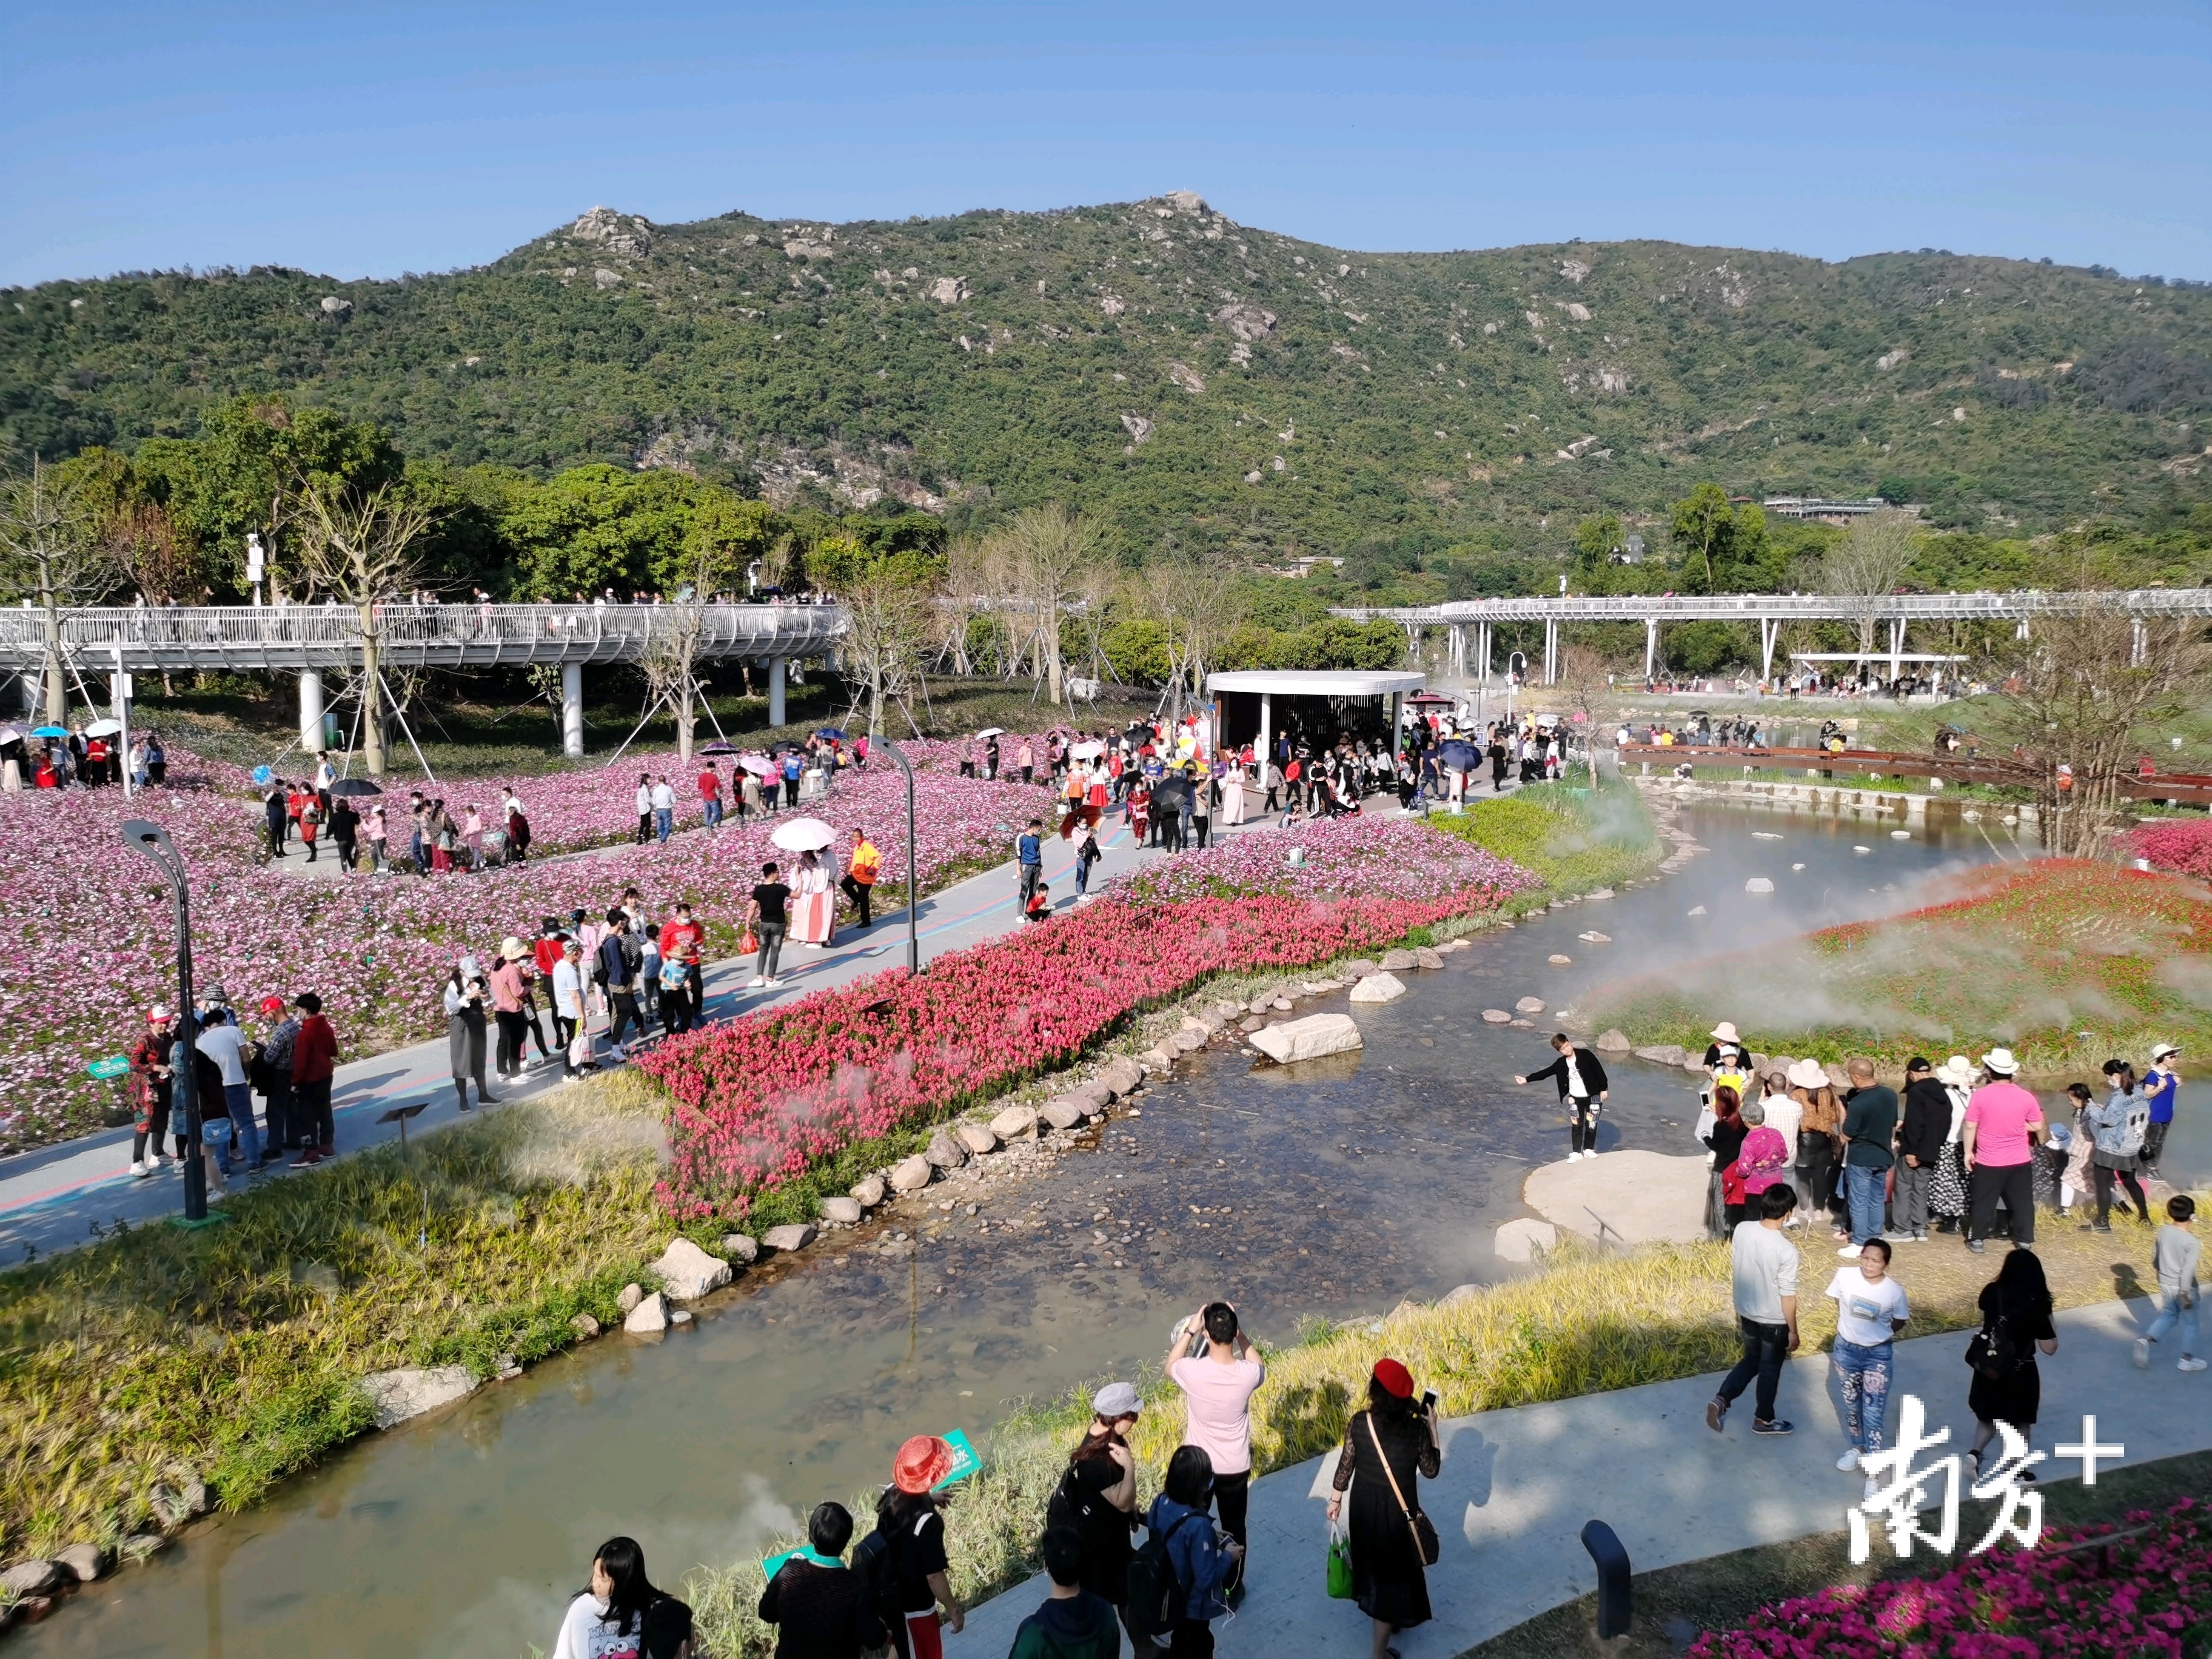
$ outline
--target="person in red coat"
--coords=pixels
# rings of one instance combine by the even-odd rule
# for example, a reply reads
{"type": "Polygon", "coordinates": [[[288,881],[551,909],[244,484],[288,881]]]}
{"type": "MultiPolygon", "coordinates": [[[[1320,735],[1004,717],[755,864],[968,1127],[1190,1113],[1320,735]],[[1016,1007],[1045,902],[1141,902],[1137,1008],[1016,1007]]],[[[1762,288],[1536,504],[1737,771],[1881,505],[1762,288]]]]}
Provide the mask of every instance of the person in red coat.
{"type": "Polygon", "coordinates": [[[322,1000],[313,992],[301,993],[294,1003],[302,1015],[294,1044],[292,1073],[295,1120],[304,1146],[292,1167],[307,1167],[335,1156],[331,1092],[337,1046],[333,1028],[322,1012],[322,1000]]]}

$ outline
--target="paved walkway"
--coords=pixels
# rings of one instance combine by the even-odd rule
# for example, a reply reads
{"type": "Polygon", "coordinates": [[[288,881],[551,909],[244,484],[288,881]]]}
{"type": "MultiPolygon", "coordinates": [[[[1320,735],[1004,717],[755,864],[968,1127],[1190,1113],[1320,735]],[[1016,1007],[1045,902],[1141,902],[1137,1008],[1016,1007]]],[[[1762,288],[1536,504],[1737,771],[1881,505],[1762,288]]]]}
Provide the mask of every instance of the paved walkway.
{"type": "MultiPolygon", "coordinates": [[[[126,1127],[0,1160],[0,1266],[86,1243],[93,1229],[125,1218],[136,1225],[181,1209],[181,1177],[173,1170],[140,1181],[127,1174],[132,1132],[126,1127]]],[[[707,1015],[717,1018],[802,997],[811,992],[904,963],[906,934],[904,905],[879,906],[873,927],[866,930],[842,928],[835,945],[820,952],[787,944],[781,963],[784,984],[779,991],[750,990],[751,957],[710,963],[705,975],[707,1015]]],[[[456,1119],[446,1038],[434,1040],[344,1065],[337,1074],[332,1109],[341,1154],[393,1138],[398,1129],[374,1121],[396,1105],[428,1101],[410,1133],[456,1119]]],[[[1019,925],[1016,867],[1011,861],[921,899],[918,906],[920,952],[924,962],[1011,931],[1019,925]]],[[[1159,855],[1155,850],[1132,847],[1127,828],[1113,818],[1093,885],[1159,855]]],[[[1069,843],[1048,836],[1044,873],[1059,911],[1074,908],[1073,854],[1069,843]]],[[[562,1083],[558,1066],[545,1066],[504,1086],[504,1098],[533,1097],[562,1083]]],[[[588,860],[589,851],[565,856],[588,860]]]]}
{"type": "MultiPolygon", "coordinates": [[[[1790,1437],[1753,1437],[1747,1394],[1717,1437],[1702,1421],[1719,1377],[1704,1376],[1448,1420],[1440,1479],[1422,1484],[1419,1499],[1443,1534],[1443,1558],[1428,1576],[1434,1620],[1395,1639],[1405,1659],[1444,1659],[1595,1589],[1595,1571],[1578,1539],[1586,1522],[1600,1517],[1614,1528],[1637,1573],[1844,1528],[1862,1480],[1832,1467],[1843,1446],[1839,1408],[1824,1354],[1797,1357],[1784,1371],[1778,1410],[1798,1425],[1790,1437]]],[[[2059,1316],[2060,1352],[2042,1361],[2044,1421],[2033,1438],[2039,1450],[2080,1441],[2083,1412],[2095,1413],[2097,1440],[2125,1445],[2129,1463],[2212,1449],[2212,1372],[2183,1376],[2173,1366],[2175,1343],[2143,1374],[2131,1369],[2129,1342],[2152,1315],[2147,1302],[2109,1302],[2059,1316]]],[[[1364,1656],[1371,1627],[1352,1603],[1329,1601],[1325,1588],[1326,1501],[1334,1455],[1262,1478],[1250,1493],[1249,1592],[1237,1614],[1212,1626],[1222,1656],[1364,1656]]],[[[1954,1448],[1972,1441],[1962,1333],[1899,1342],[1891,1413],[1908,1390],[1924,1401],[1930,1432],[1949,1425],[1954,1448]]],[[[945,1648],[951,1659],[999,1659],[1046,1589],[1036,1580],[978,1608],[945,1648]]],[[[2080,1462],[2052,1457],[2037,1471],[2045,1480],[2078,1478],[2080,1462]]],[[[1909,1286],[1911,1251],[1897,1265],[1909,1286]]],[[[1961,1555],[1978,1539],[1961,1530],[1961,1555]]]]}

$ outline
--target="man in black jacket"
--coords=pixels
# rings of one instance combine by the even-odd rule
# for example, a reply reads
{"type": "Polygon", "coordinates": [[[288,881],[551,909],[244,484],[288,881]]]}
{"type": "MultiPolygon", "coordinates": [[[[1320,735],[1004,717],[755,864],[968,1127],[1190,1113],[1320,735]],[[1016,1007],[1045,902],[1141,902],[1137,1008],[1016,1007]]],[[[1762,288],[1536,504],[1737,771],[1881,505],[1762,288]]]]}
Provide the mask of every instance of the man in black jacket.
{"type": "Polygon", "coordinates": [[[1525,1085],[1549,1076],[1557,1079],[1560,1100],[1572,1113],[1569,1162],[1595,1156],[1596,1117],[1607,1097],[1609,1084],[1603,1068],[1594,1052],[1581,1050],[1566,1033],[1558,1033],[1550,1040],[1559,1056],[1553,1064],[1535,1073],[1514,1078],[1516,1085],[1525,1085]]]}
{"type": "Polygon", "coordinates": [[[815,1508],[809,1522],[810,1547],[787,1558],[766,1588],[757,1609],[759,1619],[778,1626],[778,1659],[857,1659],[882,1649],[890,1638],[874,1605],[873,1587],[865,1574],[848,1567],[842,1558],[854,1528],[851,1515],[842,1504],[828,1501],[815,1508]]]}
{"type": "Polygon", "coordinates": [[[1935,1077],[1929,1060],[1915,1055],[1906,1067],[1907,1085],[1897,1138],[1898,1158],[1892,1206],[1892,1230],[1914,1242],[1926,1242],[1929,1236],[1928,1189],[1948,1135],[1952,1107],[1948,1090],[1935,1077]]]}

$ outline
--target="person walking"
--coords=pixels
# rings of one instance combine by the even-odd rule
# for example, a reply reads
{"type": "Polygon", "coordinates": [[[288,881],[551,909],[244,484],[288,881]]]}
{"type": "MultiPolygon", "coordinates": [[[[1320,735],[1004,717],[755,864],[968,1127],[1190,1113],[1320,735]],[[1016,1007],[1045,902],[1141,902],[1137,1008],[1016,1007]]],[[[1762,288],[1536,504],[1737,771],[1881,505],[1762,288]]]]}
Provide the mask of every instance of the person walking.
{"type": "Polygon", "coordinates": [[[1442,1449],[1432,1392],[1416,1402],[1413,1379],[1402,1364],[1388,1357],[1377,1361],[1370,1377],[1367,1407],[1350,1419],[1333,1477],[1326,1513],[1333,1530],[1342,1518],[1347,1487],[1351,1492],[1349,1536],[1355,1601],[1371,1621],[1373,1659],[1386,1659],[1394,1634],[1427,1622],[1431,1614],[1425,1573],[1437,1553],[1437,1534],[1419,1505],[1419,1479],[1436,1479],[1441,1468],[1442,1449]]]}
{"type": "Polygon", "coordinates": [[[756,1609],[760,1620],[777,1627],[777,1659],[861,1659],[883,1649],[890,1637],[874,1607],[866,1577],[848,1569],[842,1557],[854,1529],[854,1517],[842,1504],[825,1502],[815,1507],[808,1521],[809,1547],[787,1556],[766,1585],[756,1609]]]}
{"type": "Polygon", "coordinates": [[[1854,1057],[1846,1066],[1852,1087],[1846,1092],[1843,1133],[1846,1144],[1844,1176],[1850,1219],[1848,1239],[1837,1253],[1846,1259],[1854,1256],[1868,1239],[1884,1236],[1887,1179],[1894,1160],[1893,1146],[1899,1114],[1896,1092],[1877,1082],[1871,1060],[1854,1057]]]}
{"type": "Polygon", "coordinates": [[[550,975],[557,1044],[561,1048],[564,1078],[573,1079],[579,1075],[578,1040],[581,1038],[584,1053],[589,1052],[579,941],[571,937],[565,938],[550,975]]]}
{"type": "Polygon", "coordinates": [[[280,860],[284,855],[289,825],[289,799],[288,787],[283,780],[276,779],[264,796],[264,819],[270,857],[280,860]]]}
{"type": "Polygon", "coordinates": [[[502,791],[502,814],[507,833],[506,856],[507,863],[518,865],[526,862],[532,836],[529,822],[522,802],[510,787],[502,791]]]}
{"type": "Polygon", "coordinates": [[[1025,785],[1034,783],[1034,750],[1031,739],[1024,735],[1017,751],[1017,763],[1019,767],[1023,781],[1025,785]]]}
{"type": "MultiPolygon", "coordinates": [[[[1978,1425],[1969,1451],[1974,1461],[1973,1476],[1978,1480],[1984,1449],[2002,1421],[2013,1428],[2023,1440],[2028,1440],[2039,1411],[2040,1383],[2037,1355],[2055,1355],[2059,1344],[2051,1317],[2054,1305],[2041,1261],[2030,1248],[2012,1249],[1977,1300],[1983,1323],[1967,1348],[1966,1361],[1972,1369],[1968,1402],[1978,1425]]],[[[2019,1479],[2033,1481],[2033,1471],[2022,1469],[2019,1479]]]]}
{"type": "Polygon", "coordinates": [[[864,827],[855,826],[855,842],[849,857],[848,872],[840,883],[841,889],[855,907],[860,928],[872,927],[872,892],[881,870],[881,854],[871,842],[864,827]]]}
{"type": "Polygon", "coordinates": [[[1251,1467],[1249,1401],[1266,1377],[1265,1368],[1243,1331],[1233,1304],[1217,1300],[1184,1320],[1173,1336],[1163,1371],[1184,1392],[1187,1422],[1182,1443],[1201,1447],[1207,1454],[1221,1528],[1243,1551],[1249,1548],[1248,1511],[1251,1467]]]}
{"type": "Polygon", "coordinates": [[[944,1520],[934,1491],[955,1466],[955,1454],[945,1440],[920,1434],[904,1441],[895,1457],[893,1480],[878,1499],[875,1524],[887,1547],[886,1577],[901,1628],[894,1631],[894,1644],[903,1659],[943,1659],[940,1622],[957,1635],[964,1627],[964,1607],[950,1586],[944,1520]]]}
{"type": "Polygon", "coordinates": [[[450,1070],[459,1112],[471,1110],[467,1085],[473,1079],[479,1105],[496,1104],[485,1085],[487,1006],[492,998],[489,980],[473,953],[465,953],[459,957],[443,994],[443,1008],[447,1018],[450,1070]]]}
{"type": "Polygon", "coordinates": [[[1161,1491],[1147,1515],[1147,1531],[1159,1538],[1172,1569],[1175,1590],[1181,1598],[1164,1650],[1170,1656],[1205,1658],[1215,1652],[1211,1621],[1228,1612],[1224,1593],[1242,1560],[1242,1546],[1218,1537],[1209,1514],[1214,1477],[1206,1452],[1200,1446],[1184,1443],[1171,1455],[1161,1491]]]}
{"type": "Polygon", "coordinates": [[[593,1556],[588,1585],[573,1596],[558,1630],[549,1659],[641,1659],[645,1620],[649,1609],[665,1596],[647,1578],[643,1550],[628,1537],[616,1537],[603,1543],[593,1556]]]}
{"type": "Polygon", "coordinates": [[[1127,1443],[1142,1407],[1136,1389],[1125,1382],[1106,1384],[1093,1395],[1093,1419],[1073,1451],[1046,1509],[1047,1528],[1066,1531],[1078,1540],[1074,1581],[1115,1610],[1126,1606],[1137,1492],[1134,1455],[1127,1443]]]}
{"type": "Polygon", "coordinates": [[[351,873],[357,866],[361,817],[348,798],[340,795],[333,800],[328,814],[328,830],[343,872],[351,873]]]}
{"type": "Polygon", "coordinates": [[[2033,1141],[2044,1127],[2043,1112],[2033,1094],[2012,1081],[2018,1064],[2008,1049],[1999,1046],[1984,1055],[1981,1066],[1987,1081],[1973,1092],[1966,1112],[1962,1139],[1962,1164],[1971,1187],[1967,1249],[1982,1254],[2000,1201],[2008,1210],[2009,1235],[2015,1248],[2024,1249],[2033,1243],[2035,1218],[2033,1198],[2033,1141]]]}
{"type": "Polygon", "coordinates": [[[2136,1158],[2149,1121],[2149,1103],[2130,1066],[2117,1059],[2106,1061],[2102,1072],[2110,1095],[2102,1106],[2092,1106],[2084,1115],[2094,1135],[2090,1167],[2097,1200],[2097,1219],[2081,1224],[2083,1231],[2111,1232],[2110,1213],[2115,1182],[2124,1186],[2132,1201],[2136,1218],[2147,1224],[2151,1220],[2147,1201],[2136,1172],[2136,1158]]]}
{"type": "Polygon", "coordinates": [[[792,749],[785,752],[781,767],[786,810],[795,808],[799,803],[800,783],[804,770],[804,763],[799,750],[792,749]]]}
{"type": "Polygon", "coordinates": [[[334,1122],[331,1108],[331,1091],[337,1048],[334,1030],[324,1013],[320,995],[311,991],[300,994],[293,1003],[303,1014],[295,1042],[292,1067],[293,1094],[301,1127],[302,1155],[292,1164],[294,1168],[311,1166],[335,1156],[334,1122]]]}
{"type": "Polygon", "coordinates": [[[1090,902],[1089,884],[1091,872],[1103,855],[1097,831],[1088,821],[1079,821],[1073,832],[1073,872],[1078,905],[1090,902]]]}
{"type": "Polygon", "coordinates": [[[1569,1035],[1561,1031],[1550,1040],[1557,1056],[1552,1064],[1526,1076],[1516,1075],[1516,1086],[1548,1078],[1557,1081],[1559,1101],[1571,1113],[1569,1163],[1596,1156],[1597,1117],[1609,1095],[1609,1080],[1595,1053],[1582,1051],[1569,1035]]]}
{"type": "Polygon", "coordinates": [[[2179,1326],[2183,1344],[2177,1368],[2185,1373],[2205,1370],[2208,1361],[2197,1352],[2200,1323],[2197,1310],[2201,1244],[2192,1230],[2197,1203],[2186,1194],[2172,1196],[2166,1205],[2167,1221],[2156,1234],[2153,1252],[2160,1311],[2149,1328],[2133,1345],[2133,1363],[2138,1370],[2148,1369],[2151,1347],[2179,1326]]]}
{"type": "MultiPolygon", "coordinates": [[[[1893,1338],[1910,1318],[1909,1301],[1902,1286],[1888,1276],[1892,1247],[1885,1238],[1869,1239],[1853,1265],[1839,1266],[1825,1293],[1837,1304],[1837,1331],[1832,1354],[1843,1399],[1847,1448],[1836,1464],[1840,1471],[1858,1469],[1862,1458],[1882,1449],[1887,1396],[1893,1375],[1893,1338]]],[[[1869,1478],[1866,1496],[1871,1497],[1877,1485],[1869,1478]]]]}
{"type": "Polygon", "coordinates": [[[1896,1139],[1895,1190],[1892,1210],[1893,1231],[1910,1242],[1926,1242],[1929,1233],[1929,1190],[1949,1127],[1951,1107],[1949,1096],[1928,1060],[1917,1054],[1907,1060],[1906,1085],[1896,1139]]]}
{"type": "Polygon", "coordinates": [[[1963,1160],[1963,1130],[1974,1079],[1972,1064],[1963,1055],[1952,1055],[1935,1073],[1950,1103],[1949,1122],[1929,1186],[1929,1202],[1936,1231],[1948,1233],[1963,1232],[1971,1205],[1963,1160]]]}
{"type": "Polygon", "coordinates": [[[1733,1403],[1756,1376],[1753,1433],[1787,1436],[1795,1425],[1775,1415],[1780,1373],[1786,1357],[1801,1345],[1797,1318],[1799,1252],[1784,1231],[1784,1224],[1796,1204],[1796,1193],[1787,1183],[1777,1182],[1761,1194],[1758,1220],[1746,1219],[1735,1228],[1731,1243],[1733,1297],[1743,1352],[1705,1409],[1707,1427],[1718,1433],[1733,1403]]]}
{"type": "Polygon", "coordinates": [[[1115,1607],[1090,1588],[1084,1577],[1086,1559],[1083,1536],[1072,1528],[1052,1524],[1043,1533],[1039,1549],[1051,1588],[1044,1602],[1018,1626],[1007,1659],[1118,1659],[1122,1647],[1115,1607]]]}
{"type": "Polygon", "coordinates": [[[634,807],[638,819],[633,844],[643,846],[652,839],[653,822],[652,780],[649,773],[641,771],[634,794],[634,807]]]}
{"type": "Polygon", "coordinates": [[[797,942],[811,950],[825,950],[834,940],[836,908],[828,870],[818,854],[811,850],[802,853],[792,884],[793,900],[793,915],[797,942]]]}
{"type": "Polygon", "coordinates": [[[672,835],[676,794],[664,774],[654,780],[650,791],[649,801],[653,817],[654,833],[659,844],[665,846],[672,835]]]}
{"type": "Polygon", "coordinates": [[[709,759],[696,778],[696,789],[702,801],[703,821],[710,831],[717,830],[723,818],[720,776],[718,767],[709,759]]]}
{"type": "Polygon", "coordinates": [[[497,1035],[495,1060],[496,1073],[505,1081],[521,1073],[525,1068],[526,1042],[531,1022],[527,1008],[528,991],[523,963],[527,949],[518,937],[505,937],[487,980],[497,1035]]]}
{"type": "Polygon", "coordinates": [[[2142,1080],[2150,1109],[2148,1127],[2140,1155],[2140,1168],[2143,1173],[2155,1175],[2173,1119],[2180,1079],[2175,1066],[2182,1052],[2178,1045],[2164,1042],[2153,1048],[2149,1070],[2142,1080]]]}
{"type": "Polygon", "coordinates": [[[647,1034],[636,1000],[636,979],[642,956],[636,940],[630,933],[629,915],[617,907],[607,912],[605,931],[598,945],[597,972],[605,988],[609,1010],[608,1036],[610,1057],[619,1063],[629,1059],[622,1040],[632,1030],[640,1040],[647,1034]]]}
{"type": "Polygon", "coordinates": [[[749,984],[753,988],[775,988],[781,984],[779,975],[780,955],[787,931],[791,889],[781,882],[778,865],[773,861],[763,864],[761,881],[751,889],[746,918],[758,941],[755,975],[749,984]]]}

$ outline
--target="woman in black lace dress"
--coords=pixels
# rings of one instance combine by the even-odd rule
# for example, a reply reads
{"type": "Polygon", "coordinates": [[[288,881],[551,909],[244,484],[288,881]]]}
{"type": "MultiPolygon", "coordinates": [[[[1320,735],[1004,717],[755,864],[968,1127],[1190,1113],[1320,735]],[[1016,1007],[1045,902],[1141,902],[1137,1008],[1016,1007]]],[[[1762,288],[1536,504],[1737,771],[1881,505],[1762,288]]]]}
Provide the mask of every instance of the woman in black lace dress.
{"type": "Polygon", "coordinates": [[[1355,1599],[1373,1622],[1373,1659],[1396,1655],[1389,1640],[1396,1632],[1425,1623],[1432,1616],[1426,1589],[1424,1553],[1413,1517],[1420,1515],[1417,1478],[1435,1478],[1441,1466],[1441,1450],[1434,1407],[1415,1400],[1413,1379],[1401,1363],[1386,1358],[1376,1364],[1370,1382],[1369,1408],[1352,1417],[1335,1473],[1327,1512],[1333,1525],[1340,1518],[1346,1487],[1351,1489],[1350,1540],[1355,1599]]]}

